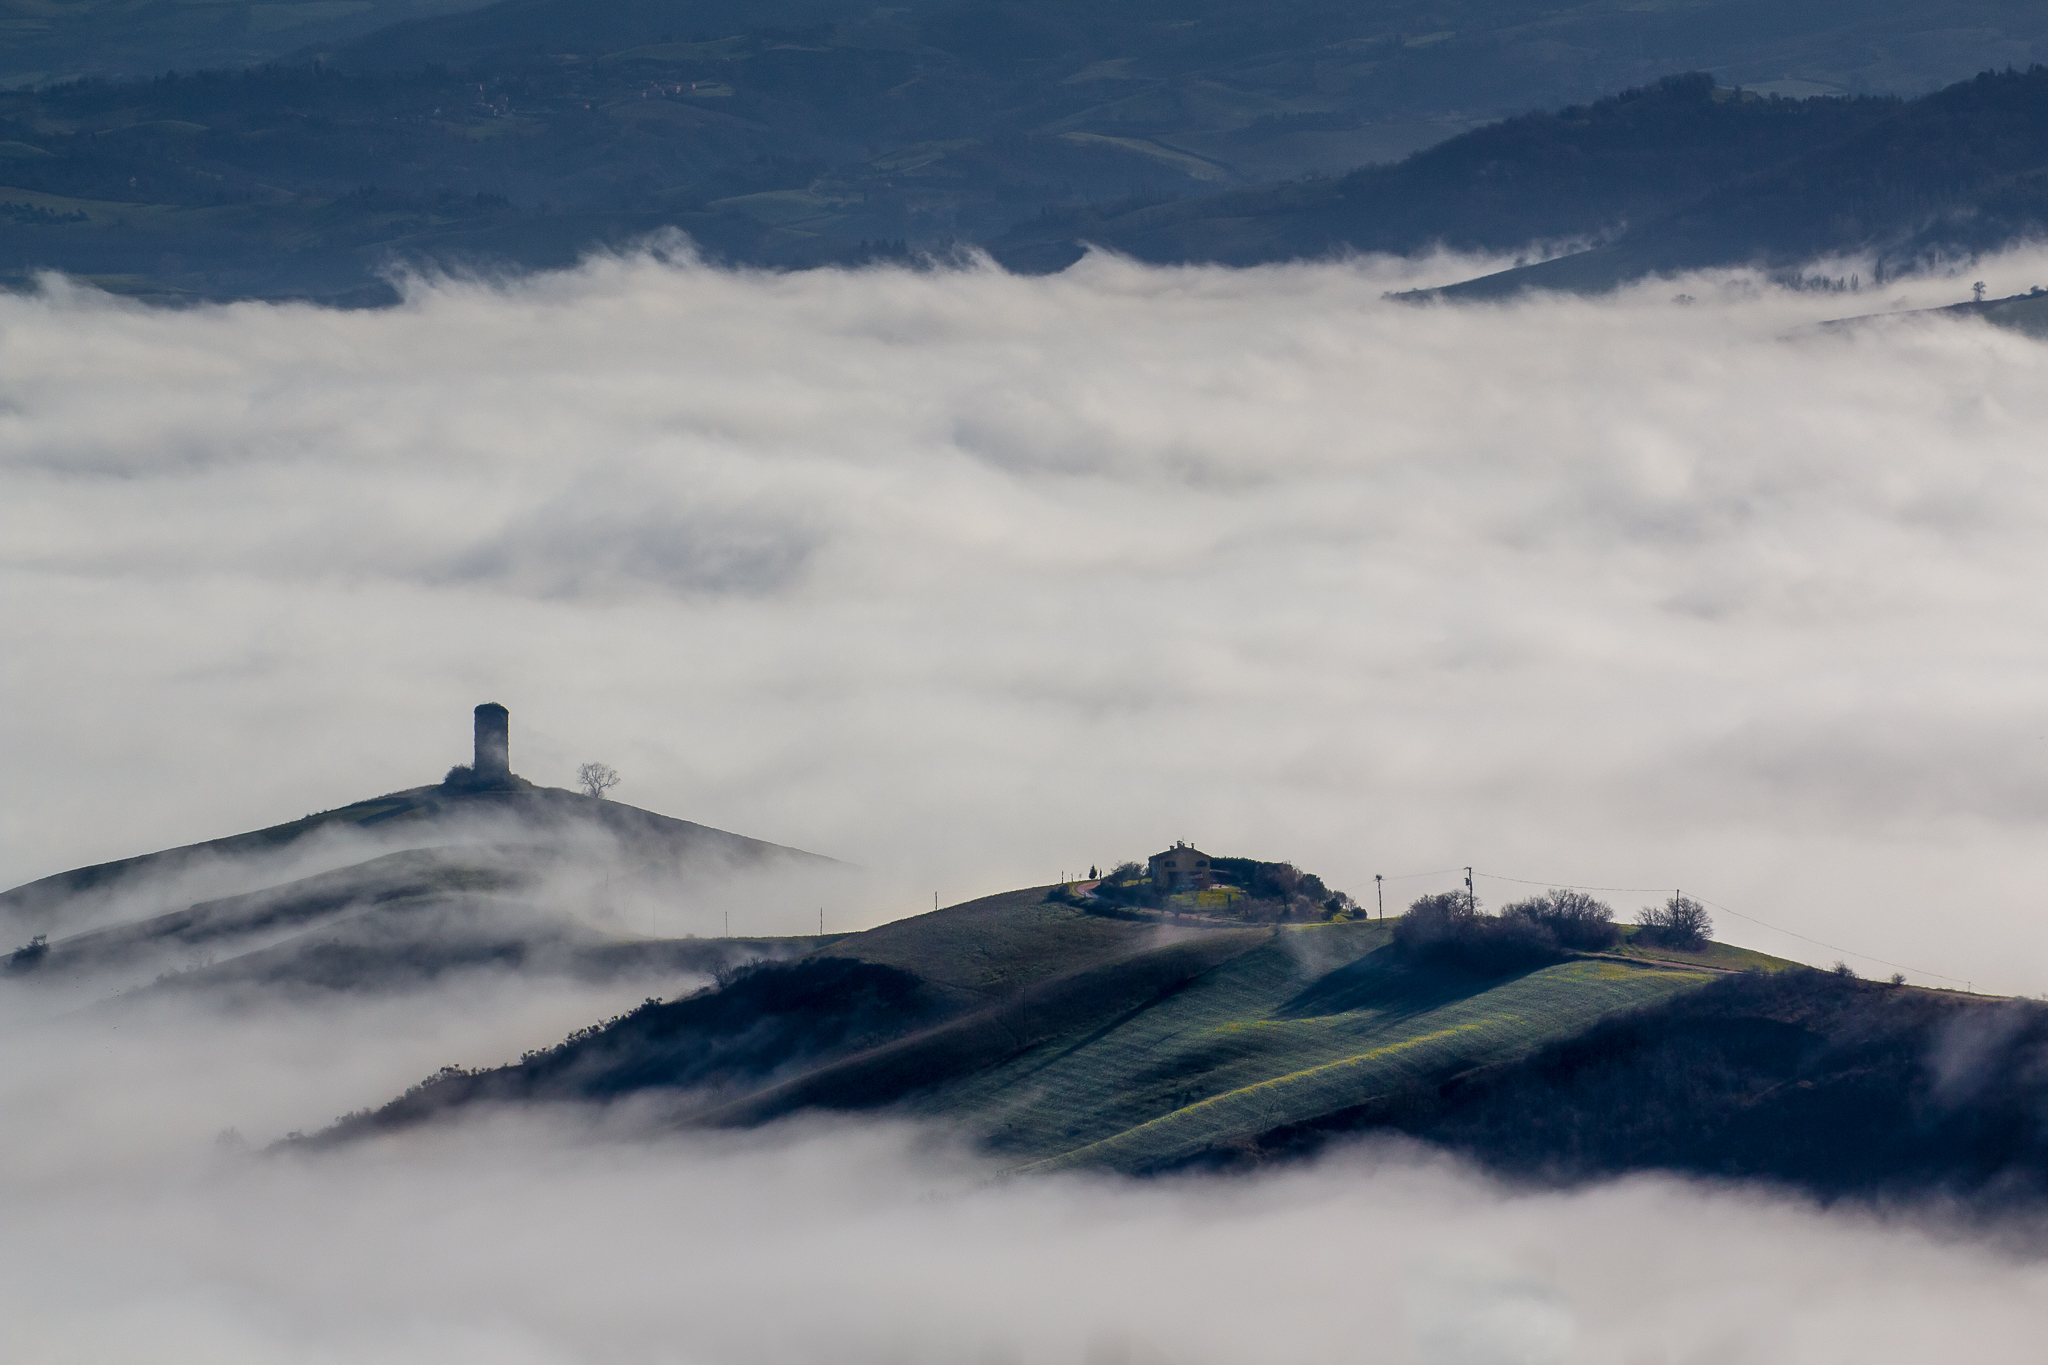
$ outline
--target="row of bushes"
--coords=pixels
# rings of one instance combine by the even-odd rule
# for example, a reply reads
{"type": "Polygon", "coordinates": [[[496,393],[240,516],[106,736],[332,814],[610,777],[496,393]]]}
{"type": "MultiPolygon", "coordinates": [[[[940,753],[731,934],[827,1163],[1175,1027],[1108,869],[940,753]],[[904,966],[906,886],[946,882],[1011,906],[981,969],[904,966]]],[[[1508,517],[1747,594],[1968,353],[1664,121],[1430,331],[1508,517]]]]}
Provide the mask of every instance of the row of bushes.
{"type": "MultiPolygon", "coordinates": [[[[1614,947],[1621,937],[1610,906],[1581,891],[1555,890],[1504,906],[1497,914],[1484,913],[1475,897],[1461,891],[1419,897],[1395,926],[1394,941],[1404,952],[1419,959],[1449,962],[1475,971],[1500,972],[1523,969],[1558,961],[1573,951],[1600,951],[1614,947]]],[[[1646,907],[1638,916],[1637,941],[1684,951],[1705,946],[1712,922],[1701,903],[1676,894],[1659,907],[1646,907]]]]}

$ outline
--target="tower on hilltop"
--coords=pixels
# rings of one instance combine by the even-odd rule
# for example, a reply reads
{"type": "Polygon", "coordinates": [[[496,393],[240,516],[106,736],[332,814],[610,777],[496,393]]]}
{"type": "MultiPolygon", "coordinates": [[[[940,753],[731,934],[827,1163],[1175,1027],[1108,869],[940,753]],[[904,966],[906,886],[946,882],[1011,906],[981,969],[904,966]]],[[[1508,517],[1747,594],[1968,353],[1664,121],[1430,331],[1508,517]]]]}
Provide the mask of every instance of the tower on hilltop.
{"type": "Polygon", "coordinates": [[[476,706],[474,714],[474,779],[478,785],[502,785],[508,783],[511,776],[509,765],[509,710],[499,703],[487,703],[476,706]]]}

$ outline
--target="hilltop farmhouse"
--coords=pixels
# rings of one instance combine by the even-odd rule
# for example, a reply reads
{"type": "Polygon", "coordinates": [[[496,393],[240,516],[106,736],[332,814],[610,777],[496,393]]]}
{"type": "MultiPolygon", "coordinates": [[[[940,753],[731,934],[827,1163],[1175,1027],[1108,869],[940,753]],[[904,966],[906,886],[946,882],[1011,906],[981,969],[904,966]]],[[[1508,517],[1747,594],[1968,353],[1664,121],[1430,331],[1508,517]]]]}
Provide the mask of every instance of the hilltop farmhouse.
{"type": "Polygon", "coordinates": [[[1167,850],[1151,856],[1148,865],[1149,874],[1155,888],[1169,893],[1210,888],[1213,882],[1210,856],[1180,840],[1167,850]]]}

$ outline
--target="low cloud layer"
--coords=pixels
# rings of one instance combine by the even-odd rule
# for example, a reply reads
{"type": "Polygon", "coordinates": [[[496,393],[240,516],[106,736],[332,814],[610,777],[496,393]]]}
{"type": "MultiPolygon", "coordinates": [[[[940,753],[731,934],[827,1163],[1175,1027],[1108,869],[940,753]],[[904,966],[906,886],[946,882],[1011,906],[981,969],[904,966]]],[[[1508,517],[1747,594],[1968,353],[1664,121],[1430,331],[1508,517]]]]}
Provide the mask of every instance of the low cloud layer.
{"type": "Polygon", "coordinates": [[[256,1016],[167,1000],[33,1021],[5,1002],[0,1104],[10,1116],[8,1161],[0,1169],[0,1302],[11,1358],[46,1363],[202,1358],[216,1365],[702,1363],[706,1365],[1228,1365],[1368,1361],[1381,1365],[1747,1365],[2025,1358],[2038,1339],[2047,1274],[2037,1256],[1946,1230],[1937,1213],[1825,1212],[1757,1190],[1639,1179],[1568,1193],[1507,1189],[1412,1147],[1364,1145],[1260,1177],[1137,1181],[1072,1177],[1007,1181],[943,1132],[864,1123],[802,1123],[748,1134],[665,1134],[637,1127],[633,1115],[501,1115],[310,1157],[264,1156],[217,1134],[232,1125],[251,1145],[387,1093],[432,1067],[534,1043],[610,1004],[601,995],[472,981],[464,992],[256,1016]]]}
{"type": "MultiPolygon", "coordinates": [[[[258,305],[153,312],[61,285],[0,304],[0,599],[10,626],[3,733],[17,777],[0,812],[0,882],[252,827],[437,777],[466,756],[468,707],[488,698],[512,707],[514,768],[549,783],[598,758],[626,774],[618,799],[876,867],[917,891],[827,907],[842,928],[1191,841],[1215,851],[1294,860],[1369,901],[1373,878],[1462,867],[1542,882],[1677,888],[1858,954],[1866,974],[1898,962],[2009,992],[2048,989],[2041,886],[2048,541],[2048,347],[1974,324],[1930,322],[1821,333],[1821,318],[1961,297],[1967,280],[1916,281],[1878,297],[1784,293],[1736,276],[1666,283],[1612,298],[1418,310],[1381,294],[1471,263],[1157,271],[1099,258],[1049,280],[978,270],[726,274],[656,254],[505,285],[420,284],[402,309],[354,314],[258,305]]],[[[1722,936],[1814,961],[1834,951],[1723,915],[1722,936]]],[[[2048,280],[2048,254],[1987,263],[1994,295],[2048,280]]],[[[814,929],[817,906],[764,905],[747,933],[814,929]]],[[[1442,874],[1389,883],[1392,903],[1452,884],[1442,874]]],[[[1524,888],[1482,878],[1489,901],[1524,888]]],[[[1628,915],[1650,892],[1610,896],[1628,915]]]]}

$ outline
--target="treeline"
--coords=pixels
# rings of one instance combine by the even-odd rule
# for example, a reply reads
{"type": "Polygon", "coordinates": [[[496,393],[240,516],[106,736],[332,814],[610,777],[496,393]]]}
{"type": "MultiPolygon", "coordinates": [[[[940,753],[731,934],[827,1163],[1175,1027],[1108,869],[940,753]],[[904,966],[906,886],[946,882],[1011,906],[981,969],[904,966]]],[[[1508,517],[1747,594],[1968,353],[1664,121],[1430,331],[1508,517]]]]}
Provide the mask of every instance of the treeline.
{"type": "MultiPolygon", "coordinates": [[[[1438,962],[1489,975],[1524,970],[1559,961],[1575,952],[1600,952],[1616,947],[1622,937],[1611,906],[1582,891],[1556,889],[1503,906],[1498,913],[1485,913],[1476,897],[1462,891],[1421,896],[1395,925],[1394,942],[1405,953],[1417,961],[1438,962]]],[[[1637,917],[1636,941],[1677,951],[1695,951],[1707,945],[1713,924],[1703,904],[1676,893],[1659,906],[1644,908],[1637,917]]]]}

